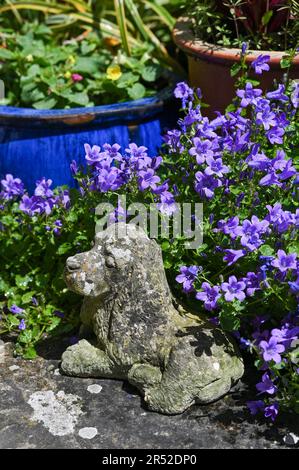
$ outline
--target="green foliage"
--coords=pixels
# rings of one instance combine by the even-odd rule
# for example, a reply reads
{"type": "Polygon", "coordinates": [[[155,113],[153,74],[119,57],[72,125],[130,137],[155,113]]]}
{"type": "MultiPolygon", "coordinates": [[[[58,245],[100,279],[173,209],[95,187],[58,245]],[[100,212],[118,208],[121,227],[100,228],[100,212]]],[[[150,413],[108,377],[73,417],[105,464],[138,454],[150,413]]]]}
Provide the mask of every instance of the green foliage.
{"type": "Polygon", "coordinates": [[[55,33],[66,38],[72,38],[76,34],[81,34],[93,30],[97,32],[104,40],[114,46],[119,45],[124,52],[130,56],[133,48],[147,48],[150,55],[156,58],[163,64],[181,73],[183,72],[181,66],[169,52],[171,48],[171,31],[175,21],[173,14],[179,10],[176,0],[167,1],[163,0],[102,0],[98,1],[84,0],[58,0],[26,2],[11,0],[0,7],[0,16],[4,24],[14,22],[17,27],[29,19],[38,18],[40,22],[50,26],[55,33]]]}
{"type": "Polygon", "coordinates": [[[298,43],[298,38],[299,26],[298,22],[299,4],[297,0],[281,0],[280,2],[268,0],[224,0],[185,0],[185,10],[189,17],[193,19],[194,30],[197,37],[201,40],[227,47],[240,47],[242,42],[247,42],[250,48],[261,50],[285,50],[289,48],[294,48],[298,43]]]}
{"type": "Polygon", "coordinates": [[[109,49],[96,33],[91,32],[79,39],[64,41],[59,40],[48,27],[35,23],[24,25],[20,33],[9,30],[4,31],[0,38],[0,78],[4,81],[6,89],[6,98],[2,104],[43,109],[84,107],[138,99],[155,94],[164,83],[163,76],[164,71],[157,60],[150,56],[151,47],[146,44],[140,48],[132,48],[130,58],[118,48],[113,50],[109,49]]]}

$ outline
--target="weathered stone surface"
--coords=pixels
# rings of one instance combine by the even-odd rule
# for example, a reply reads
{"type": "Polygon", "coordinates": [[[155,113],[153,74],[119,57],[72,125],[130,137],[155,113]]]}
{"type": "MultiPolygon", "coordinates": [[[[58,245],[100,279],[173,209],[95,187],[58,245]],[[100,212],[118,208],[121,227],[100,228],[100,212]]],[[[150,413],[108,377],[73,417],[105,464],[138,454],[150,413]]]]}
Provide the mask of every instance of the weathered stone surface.
{"type": "Polygon", "coordinates": [[[79,343],[68,348],[62,356],[62,371],[68,375],[84,377],[100,377],[126,379],[140,390],[150,410],[170,414],[179,414],[195,403],[202,404],[212,402],[227,393],[231,387],[243,374],[243,364],[235,345],[221,330],[211,326],[191,313],[180,313],[173,300],[164,271],[161,249],[155,241],[149,239],[143,231],[134,225],[119,223],[108,227],[105,231],[97,234],[94,247],[91,251],[68,258],[65,273],[65,279],[70,289],[85,296],[82,307],[81,315],[84,331],[96,334],[94,339],[82,339],[79,343]]]}
{"type": "MultiPolygon", "coordinates": [[[[59,363],[59,358],[68,343],[67,338],[63,341],[60,337],[58,341],[41,345],[39,352],[48,359],[41,357],[33,361],[14,358],[10,347],[5,348],[7,354],[0,370],[0,448],[27,449],[132,449],[223,449],[230,448],[253,449],[299,447],[283,440],[287,433],[299,436],[299,422],[296,414],[280,415],[275,423],[251,416],[246,406],[246,401],[256,399],[255,385],[260,379],[254,368],[247,362],[245,375],[224,398],[208,405],[193,406],[182,415],[170,416],[150,412],[143,407],[143,402],[137,391],[126,382],[107,379],[76,378],[55,373],[59,363]],[[50,420],[37,420],[34,410],[28,401],[42,392],[45,397],[50,390],[58,400],[78,419],[73,421],[73,426],[68,426],[68,434],[56,435],[61,422],[58,413],[53,413],[50,420]],[[98,432],[92,439],[80,438],[79,431],[85,428],[96,428],[98,432]],[[88,391],[88,386],[96,383],[103,388],[96,396],[88,391]],[[9,368],[15,364],[20,368],[12,372],[9,368]],[[71,397],[79,397],[77,402],[68,399],[71,397]],[[59,394],[62,390],[65,395],[59,394]]],[[[47,400],[45,413],[52,404],[47,400]]]]}

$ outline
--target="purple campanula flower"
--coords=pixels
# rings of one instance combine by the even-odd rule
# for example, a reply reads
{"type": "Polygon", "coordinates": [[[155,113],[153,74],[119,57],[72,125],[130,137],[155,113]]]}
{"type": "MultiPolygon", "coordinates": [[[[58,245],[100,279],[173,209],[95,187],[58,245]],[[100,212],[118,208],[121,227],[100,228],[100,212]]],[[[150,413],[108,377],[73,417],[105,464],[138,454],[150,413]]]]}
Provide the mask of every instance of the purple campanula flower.
{"type": "Polygon", "coordinates": [[[240,99],[241,97],[241,101],[240,105],[244,108],[251,104],[256,102],[256,98],[262,94],[262,90],[260,89],[254,89],[252,83],[248,82],[246,82],[245,90],[237,89],[236,94],[240,99]]]}
{"type": "Polygon", "coordinates": [[[245,250],[241,250],[225,249],[225,253],[226,253],[223,259],[223,261],[227,262],[228,263],[227,265],[229,266],[237,262],[238,259],[242,257],[246,254],[246,252],[245,250]]]}
{"type": "Polygon", "coordinates": [[[285,347],[281,344],[278,343],[276,339],[272,336],[268,342],[266,341],[262,341],[259,343],[259,347],[263,350],[263,359],[267,362],[272,360],[276,363],[280,363],[281,362],[281,358],[280,354],[285,351],[285,347]]]}
{"type": "Polygon", "coordinates": [[[56,200],[56,202],[60,203],[65,209],[69,209],[71,204],[70,198],[70,194],[68,190],[61,190],[59,193],[59,195],[56,200]]]}
{"type": "Polygon", "coordinates": [[[199,271],[199,267],[197,266],[192,266],[186,267],[188,266],[182,266],[180,269],[180,274],[176,276],[176,281],[184,286],[183,287],[184,292],[191,292],[193,289],[193,284],[199,271]]]}
{"type": "Polygon", "coordinates": [[[298,339],[299,331],[299,327],[296,327],[290,328],[287,326],[282,326],[281,329],[276,328],[271,331],[271,335],[275,338],[278,343],[283,343],[286,348],[287,348],[291,345],[292,341],[298,339]]]}
{"type": "Polygon", "coordinates": [[[76,161],[74,160],[73,159],[70,165],[70,169],[73,176],[77,175],[79,171],[78,165],[76,161]]]}
{"type": "Polygon", "coordinates": [[[236,277],[234,276],[230,276],[228,280],[228,282],[224,282],[221,284],[221,288],[223,292],[226,292],[224,296],[226,301],[230,302],[236,299],[240,301],[242,301],[245,299],[245,295],[244,290],[246,286],[245,282],[241,281],[238,281],[236,277]]]}
{"type": "Polygon", "coordinates": [[[150,168],[154,170],[157,170],[159,168],[163,161],[163,158],[161,156],[158,156],[151,158],[151,163],[150,168]]]}
{"type": "Polygon", "coordinates": [[[65,316],[66,315],[62,312],[58,310],[55,310],[53,313],[54,315],[60,318],[64,318],[65,316]]]}
{"type": "Polygon", "coordinates": [[[46,179],[44,176],[42,179],[36,182],[36,187],[34,193],[35,196],[48,197],[46,198],[51,197],[53,196],[53,192],[50,188],[51,184],[52,186],[52,180],[50,179],[46,179]]]}
{"type": "Polygon", "coordinates": [[[262,186],[270,186],[272,185],[281,186],[281,182],[279,181],[278,176],[274,170],[271,171],[259,181],[259,184],[262,186]]]}
{"type": "Polygon", "coordinates": [[[288,283],[290,287],[291,292],[297,294],[295,295],[299,295],[299,277],[297,277],[296,281],[290,282],[288,282],[288,283]]]}
{"type": "Polygon", "coordinates": [[[262,280],[260,274],[257,274],[253,272],[248,272],[246,276],[242,279],[246,284],[246,294],[251,297],[252,296],[253,296],[256,290],[260,290],[260,284],[262,280]]]}
{"type": "Polygon", "coordinates": [[[235,216],[227,220],[227,222],[221,219],[218,223],[218,227],[224,234],[229,235],[230,235],[231,238],[234,239],[237,237],[236,230],[238,228],[239,224],[239,220],[238,216],[235,216]]]}
{"type": "Polygon", "coordinates": [[[34,306],[38,306],[38,299],[37,301],[36,297],[32,297],[31,300],[31,301],[34,306]]]}
{"type": "Polygon", "coordinates": [[[241,54],[244,56],[246,54],[248,47],[248,43],[244,42],[243,42],[241,46],[241,54]]]}
{"type": "Polygon", "coordinates": [[[100,155],[101,148],[95,144],[92,148],[89,144],[85,143],[84,146],[86,154],[85,157],[86,160],[88,165],[92,165],[97,162],[99,162],[103,159],[103,155],[101,153],[100,155]]]}
{"type": "Polygon", "coordinates": [[[106,154],[111,158],[115,160],[122,160],[122,156],[120,152],[119,151],[121,147],[120,145],[116,143],[112,145],[105,143],[103,146],[103,148],[106,154]]]}
{"type": "Polygon", "coordinates": [[[284,94],[285,92],[285,85],[281,84],[279,84],[277,90],[270,92],[266,93],[266,97],[271,100],[272,99],[282,101],[287,101],[290,99],[284,94]]]}
{"type": "Polygon", "coordinates": [[[153,169],[148,169],[145,171],[140,171],[139,173],[139,177],[138,181],[140,190],[143,191],[149,188],[153,189],[154,191],[157,187],[157,183],[161,182],[160,181],[160,177],[158,177],[155,173],[153,169]]]}
{"type": "Polygon", "coordinates": [[[282,171],[278,176],[280,181],[283,181],[292,177],[298,173],[293,165],[292,159],[287,161],[285,161],[285,165],[282,171]]]}
{"type": "Polygon", "coordinates": [[[220,291],[220,287],[218,286],[212,286],[208,283],[207,282],[203,282],[201,286],[202,291],[196,293],[196,299],[203,301],[205,309],[209,311],[214,310],[217,306],[217,301],[221,296],[220,291]]]}
{"type": "Polygon", "coordinates": [[[223,177],[225,173],[229,173],[229,167],[225,165],[223,165],[222,160],[221,158],[217,158],[215,159],[212,157],[207,156],[206,159],[207,167],[204,172],[207,176],[215,175],[219,177],[223,177]]]}
{"type": "Polygon", "coordinates": [[[200,138],[196,137],[193,139],[193,143],[194,147],[193,147],[189,150],[189,154],[196,157],[196,160],[199,165],[205,162],[206,158],[208,157],[213,158],[214,156],[213,144],[212,141],[208,140],[201,140],[200,138]]]}
{"type": "Polygon", "coordinates": [[[283,142],[283,137],[285,133],[284,129],[283,129],[280,127],[273,127],[272,126],[266,134],[266,135],[268,139],[271,144],[282,144],[283,142]]]}
{"type": "Polygon", "coordinates": [[[267,393],[271,395],[275,394],[277,392],[277,388],[272,381],[269,376],[267,372],[263,374],[262,378],[262,382],[261,382],[256,385],[257,391],[258,389],[260,393],[267,393]]]}
{"type": "Polygon", "coordinates": [[[19,307],[15,304],[13,304],[9,309],[10,312],[14,314],[20,314],[24,312],[24,309],[23,309],[19,307]]]}
{"type": "Polygon", "coordinates": [[[250,412],[252,415],[256,415],[258,413],[262,411],[264,411],[265,405],[263,401],[261,400],[258,400],[254,401],[248,401],[247,403],[248,409],[249,407],[250,412]]]}
{"type": "Polygon", "coordinates": [[[193,98],[193,91],[185,82],[181,82],[177,84],[174,91],[174,96],[182,100],[182,105],[184,109],[186,106],[187,101],[193,98]]]}
{"type": "Polygon", "coordinates": [[[180,140],[182,133],[180,130],[175,129],[167,132],[163,137],[164,142],[168,145],[168,151],[172,153],[173,151],[174,153],[183,151],[184,148],[180,141],[180,140]]]}
{"type": "Polygon", "coordinates": [[[294,107],[296,110],[299,106],[299,83],[294,83],[293,88],[293,90],[291,96],[291,100],[294,107]]]}
{"type": "Polygon", "coordinates": [[[260,170],[265,170],[269,168],[271,164],[271,159],[268,158],[263,152],[259,152],[260,148],[260,144],[254,144],[250,153],[246,160],[249,166],[255,169],[260,170]]]}
{"type": "Polygon", "coordinates": [[[197,121],[200,122],[202,118],[201,112],[200,110],[200,106],[197,106],[194,110],[192,107],[192,103],[190,102],[188,106],[188,112],[184,118],[178,121],[181,128],[185,133],[186,131],[188,126],[190,126],[197,121]]]}
{"type": "Polygon", "coordinates": [[[130,156],[136,159],[148,157],[147,152],[148,151],[147,147],[143,146],[138,146],[134,143],[130,143],[128,147],[125,150],[130,156]]]}
{"type": "Polygon", "coordinates": [[[10,174],[6,174],[5,179],[1,179],[1,185],[3,189],[2,196],[3,198],[7,200],[11,199],[16,196],[20,196],[23,195],[24,191],[24,186],[22,182],[19,178],[15,178],[10,174]]]}
{"type": "Polygon", "coordinates": [[[18,326],[18,329],[21,330],[21,331],[26,329],[26,324],[24,319],[21,319],[21,320],[18,326]]]}
{"type": "Polygon", "coordinates": [[[19,209],[26,214],[32,217],[35,214],[41,214],[43,211],[41,206],[39,202],[40,202],[39,198],[34,196],[30,197],[25,194],[23,196],[19,205],[19,209]]]}
{"type": "Polygon", "coordinates": [[[275,267],[279,269],[280,272],[285,272],[289,270],[290,269],[296,269],[297,265],[296,261],[297,257],[296,253],[292,253],[287,255],[284,250],[278,250],[277,254],[277,258],[273,260],[271,264],[275,267]]]}
{"type": "Polygon", "coordinates": [[[251,221],[247,220],[247,219],[243,221],[242,226],[236,228],[235,233],[239,236],[241,236],[241,245],[247,248],[252,251],[259,247],[264,241],[260,239],[260,235],[266,232],[269,226],[269,222],[266,220],[260,221],[256,216],[252,216],[251,221]]]}
{"type": "Polygon", "coordinates": [[[110,190],[114,191],[118,189],[123,183],[123,182],[120,178],[120,173],[119,169],[115,167],[112,167],[108,169],[102,168],[97,177],[97,181],[96,182],[100,191],[102,192],[106,192],[110,190]]]}
{"type": "Polygon", "coordinates": [[[256,123],[259,125],[263,125],[263,126],[265,130],[269,130],[271,127],[275,127],[277,125],[277,121],[275,113],[271,111],[271,110],[270,106],[265,106],[262,111],[257,112],[256,117],[256,123]]]}
{"type": "Polygon", "coordinates": [[[177,211],[177,205],[173,194],[166,190],[160,193],[160,203],[157,204],[157,207],[162,214],[171,215],[177,211]]]}
{"type": "Polygon", "coordinates": [[[251,65],[254,69],[256,74],[260,75],[264,71],[269,71],[270,69],[268,63],[270,60],[270,56],[268,55],[263,55],[261,54],[253,61],[251,65]]]}
{"type": "Polygon", "coordinates": [[[266,407],[265,407],[264,411],[264,415],[266,418],[270,417],[272,421],[276,421],[275,420],[278,414],[278,408],[279,410],[278,403],[273,403],[275,404],[270,405],[266,407]]]}
{"type": "Polygon", "coordinates": [[[195,189],[202,197],[207,197],[205,198],[209,199],[213,198],[214,194],[214,190],[222,185],[221,181],[213,176],[209,176],[199,171],[200,172],[196,172],[195,177],[196,178],[195,189]]]}

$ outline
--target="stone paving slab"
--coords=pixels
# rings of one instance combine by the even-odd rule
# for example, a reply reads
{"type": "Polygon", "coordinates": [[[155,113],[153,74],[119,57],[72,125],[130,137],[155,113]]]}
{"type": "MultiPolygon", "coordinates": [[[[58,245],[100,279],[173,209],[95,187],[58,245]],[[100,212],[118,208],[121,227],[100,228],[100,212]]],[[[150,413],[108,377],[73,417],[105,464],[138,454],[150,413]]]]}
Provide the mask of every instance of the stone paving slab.
{"type": "MultiPolygon", "coordinates": [[[[0,448],[86,448],[109,449],[175,449],[228,448],[288,448],[283,439],[289,432],[299,436],[298,416],[290,415],[284,416],[274,425],[251,417],[246,408],[246,401],[254,397],[254,380],[249,373],[226,397],[208,406],[194,406],[182,415],[174,416],[165,416],[146,410],[139,395],[129,384],[114,380],[73,378],[61,375],[59,369],[60,351],[53,352],[50,348],[40,352],[44,356],[32,361],[12,357],[12,344],[6,343],[0,352],[0,448]]],[[[59,347],[64,350],[67,345],[62,342],[59,347]]]]}

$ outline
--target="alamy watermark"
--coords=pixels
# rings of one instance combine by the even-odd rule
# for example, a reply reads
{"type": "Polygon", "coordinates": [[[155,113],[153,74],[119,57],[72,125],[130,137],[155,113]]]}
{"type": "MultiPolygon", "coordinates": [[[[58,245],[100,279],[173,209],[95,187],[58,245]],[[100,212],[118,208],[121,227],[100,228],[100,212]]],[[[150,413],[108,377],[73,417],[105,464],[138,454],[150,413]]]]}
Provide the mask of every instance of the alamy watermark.
{"type": "MultiPolygon", "coordinates": [[[[137,225],[139,227],[152,238],[174,239],[180,237],[184,239],[184,245],[186,249],[197,249],[203,242],[203,203],[176,203],[173,211],[169,214],[161,213],[155,202],[148,205],[140,203],[132,203],[127,207],[126,195],[119,195],[116,207],[110,203],[100,203],[96,208],[95,213],[99,218],[96,223],[96,233],[103,231],[106,227],[118,222],[124,222],[137,225]]],[[[118,232],[116,235],[121,236],[125,235],[118,232]]],[[[121,230],[121,226],[114,229],[121,230]]],[[[125,225],[122,229],[125,230],[125,225]]]]}
{"type": "Polygon", "coordinates": [[[5,90],[4,81],[0,79],[0,101],[3,100],[4,100],[5,96],[5,90]]]}

